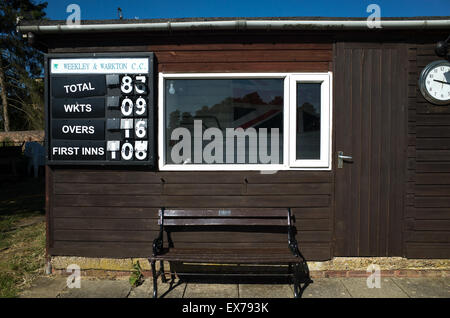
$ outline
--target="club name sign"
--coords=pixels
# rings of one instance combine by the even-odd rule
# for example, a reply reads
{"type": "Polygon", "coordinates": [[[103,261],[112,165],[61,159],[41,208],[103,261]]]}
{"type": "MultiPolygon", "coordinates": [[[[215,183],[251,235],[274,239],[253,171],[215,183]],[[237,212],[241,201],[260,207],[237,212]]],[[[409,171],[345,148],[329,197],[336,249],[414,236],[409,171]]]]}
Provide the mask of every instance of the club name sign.
{"type": "Polygon", "coordinates": [[[60,56],[47,56],[46,60],[49,71],[47,86],[48,92],[47,132],[46,132],[48,149],[47,160],[49,164],[136,165],[154,165],[154,102],[153,53],[131,55],[127,54],[99,54],[86,57],[60,56]]]}

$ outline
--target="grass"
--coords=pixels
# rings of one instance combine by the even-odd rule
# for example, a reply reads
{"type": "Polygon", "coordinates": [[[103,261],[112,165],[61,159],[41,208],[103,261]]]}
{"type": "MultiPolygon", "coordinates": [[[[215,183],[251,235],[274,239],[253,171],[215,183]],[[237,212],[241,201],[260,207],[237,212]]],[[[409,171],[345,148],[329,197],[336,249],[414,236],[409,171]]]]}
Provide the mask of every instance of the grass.
{"type": "Polygon", "coordinates": [[[42,273],[45,263],[45,255],[44,188],[45,188],[43,180],[39,179],[30,179],[12,183],[4,183],[0,185],[1,189],[0,198],[0,297],[17,297],[20,291],[24,288],[29,286],[35,277],[42,273]]]}

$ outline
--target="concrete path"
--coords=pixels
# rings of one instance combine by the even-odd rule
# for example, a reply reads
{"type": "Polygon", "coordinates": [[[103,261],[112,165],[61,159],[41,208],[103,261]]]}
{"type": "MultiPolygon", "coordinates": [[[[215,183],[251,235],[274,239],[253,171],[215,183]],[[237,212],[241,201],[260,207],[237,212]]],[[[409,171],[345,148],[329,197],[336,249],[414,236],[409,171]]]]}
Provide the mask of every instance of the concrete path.
{"type": "MultiPolygon", "coordinates": [[[[303,294],[303,298],[450,298],[450,277],[442,278],[382,278],[380,282],[380,288],[367,288],[366,278],[315,278],[313,284],[309,285],[303,294]]],[[[67,288],[66,283],[66,278],[59,276],[46,276],[36,280],[31,288],[24,291],[20,297],[35,298],[39,297],[50,298],[58,297],[63,298],[152,298],[153,287],[152,280],[148,277],[141,286],[132,289],[127,279],[115,280],[91,280],[86,278],[81,280],[80,288],[67,288]]],[[[158,296],[166,298],[293,298],[293,287],[286,284],[273,284],[269,285],[259,284],[211,284],[177,283],[170,289],[171,284],[158,281],[158,296]]]]}

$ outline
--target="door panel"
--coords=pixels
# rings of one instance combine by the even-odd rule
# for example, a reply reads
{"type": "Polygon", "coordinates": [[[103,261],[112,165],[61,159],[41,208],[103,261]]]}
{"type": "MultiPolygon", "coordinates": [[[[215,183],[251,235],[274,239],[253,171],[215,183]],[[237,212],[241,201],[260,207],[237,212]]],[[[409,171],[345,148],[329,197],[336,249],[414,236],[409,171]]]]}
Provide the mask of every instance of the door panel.
{"type": "Polygon", "coordinates": [[[335,211],[334,256],[387,256],[402,255],[402,226],[404,202],[404,178],[406,170],[406,94],[407,90],[406,75],[406,51],[403,45],[365,44],[348,44],[340,43],[336,45],[334,78],[335,96],[334,108],[335,128],[335,211]],[[354,158],[352,162],[345,162],[340,169],[336,163],[338,150],[354,158]]]}

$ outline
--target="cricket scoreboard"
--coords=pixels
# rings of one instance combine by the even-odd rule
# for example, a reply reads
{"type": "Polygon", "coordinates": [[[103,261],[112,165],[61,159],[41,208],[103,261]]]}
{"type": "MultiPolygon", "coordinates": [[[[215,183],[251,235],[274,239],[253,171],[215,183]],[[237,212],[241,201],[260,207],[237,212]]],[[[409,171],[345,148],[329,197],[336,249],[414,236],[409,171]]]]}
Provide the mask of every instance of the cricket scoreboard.
{"type": "Polygon", "coordinates": [[[46,130],[47,164],[126,165],[154,165],[155,160],[154,123],[154,58],[152,53],[142,53],[108,54],[83,54],[73,55],[63,54],[46,56],[46,130]]]}

